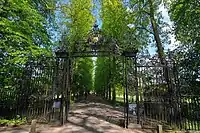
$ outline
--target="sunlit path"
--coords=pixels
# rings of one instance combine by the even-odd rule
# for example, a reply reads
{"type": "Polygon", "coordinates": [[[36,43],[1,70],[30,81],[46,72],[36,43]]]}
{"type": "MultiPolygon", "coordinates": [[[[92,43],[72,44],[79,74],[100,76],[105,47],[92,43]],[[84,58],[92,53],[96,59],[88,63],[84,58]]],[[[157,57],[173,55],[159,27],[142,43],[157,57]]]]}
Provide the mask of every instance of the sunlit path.
{"type": "MultiPolygon", "coordinates": [[[[151,131],[145,131],[141,129],[126,129],[119,126],[118,125],[120,121],[120,119],[123,119],[123,113],[120,108],[117,108],[113,107],[100,98],[93,95],[89,95],[87,100],[84,100],[73,104],[71,108],[68,121],[64,126],[60,126],[40,125],[37,126],[37,132],[42,133],[151,133],[151,131]]],[[[28,133],[30,126],[20,128],[16,129],[13,128],[12,130],[8,128],[3,130],[1,128],[0,133],[28,133]]]]}

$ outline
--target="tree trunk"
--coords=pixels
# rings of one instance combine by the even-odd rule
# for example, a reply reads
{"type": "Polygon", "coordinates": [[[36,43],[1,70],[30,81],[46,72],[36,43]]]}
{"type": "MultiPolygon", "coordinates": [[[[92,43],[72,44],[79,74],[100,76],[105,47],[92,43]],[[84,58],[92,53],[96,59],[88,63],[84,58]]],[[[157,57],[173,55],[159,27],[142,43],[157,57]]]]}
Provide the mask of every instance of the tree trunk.
{"type": "Polygon", "coordinates": [[[162,45],[158,30],[157,24],[154,16],[155,14],[154,6],[153,5],[153,1],[151,0],[149,0],[150,15],[150,19],[154,34],[154,38],[155,38],[158,55],[160,60],[161,64],[165,65],[165,56],[164,49],[162,45]]]}
{"type": "Polygon", "coordinates": [[[159,35],[157,24],[155,18],[155,12],[153,2],[153,0],[147,0],[149,1],[150,17],[152,28],[153,28],[154,36],[156,43],[157,50],[160,61],[161,64],[167,67],[163,67],[163,76],[164,76],[169,88],[168,89],[169,95],[171,95],[172,91],[171,82],[169,76],[169,70],[166,63],[166,60],[163,45],[162,47],[162,43],[159,35]]]}

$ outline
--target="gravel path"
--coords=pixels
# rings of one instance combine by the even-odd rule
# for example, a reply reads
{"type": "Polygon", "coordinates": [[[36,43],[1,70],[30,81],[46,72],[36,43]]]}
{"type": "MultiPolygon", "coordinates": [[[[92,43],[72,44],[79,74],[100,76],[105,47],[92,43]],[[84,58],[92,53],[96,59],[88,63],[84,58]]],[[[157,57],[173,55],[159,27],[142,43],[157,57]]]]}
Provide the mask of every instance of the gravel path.
{"type": "MultiPolygon", "coordinates": [[[[86,101],[86,102],[79,103],[75,103],[72,107],[69,117],[69,121],[66,125],[58,127],[52,127],[48,125],[38,125],[37,131],[40,133],[151,133],[151,131],[145,131],[141,129],[126,129],[116,125],[116,124],[111,123],[109,119],[119,119],[123,118],[123,113],[119,111],[115,108],[106,104],[95,102],[90,102],[86,101]]],[[[4,129],[0,128],[0,133],[28,133],[29,131],[29,126],[28,126],[17,129],[10,128],[4,129]]]]}

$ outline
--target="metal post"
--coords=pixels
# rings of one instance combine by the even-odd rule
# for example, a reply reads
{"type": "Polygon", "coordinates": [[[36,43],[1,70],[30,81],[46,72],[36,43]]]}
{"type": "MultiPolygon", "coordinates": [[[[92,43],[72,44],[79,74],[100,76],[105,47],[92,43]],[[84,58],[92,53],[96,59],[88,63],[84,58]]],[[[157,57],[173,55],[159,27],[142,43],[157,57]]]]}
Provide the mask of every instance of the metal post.
{"type": "MultiPolygon", "coordinates": [[[[54,79],[54,85],[52,95],[52,100],[55,101],[55,95],[57,95],[57,97],[60,95],[60,93],[59,95],[57,91],[56,93],[56,89],[58,89],[59,88],[60,90],[60,86],[58,85],[59,83],[59,57],[56,57],[56,62],[55,71],[55,75],[53,81],[54,79]]],[[[52,113],[49,117],[49,121],[50,120],[53,118],[54,120],[54,115],[56,114],[55,109],[56,108],[52,108],[52,113]]],[[[62,114],[61,111],[62,107],[60,105],[59,110],[59,114],[58,119],[60,122],[62,114]]]]}
{"type": "Polygon", "coordinates": [[[163,133],[163,130],[162,125],[158,125],[157,128],[157,133],[163,133]]]}
{"type": "Polygon", "coordinates": [[[66,83],[67,85],[66,86],[67,90],[67,94],[66,101],[67,99],[66,108],[66,118],[65,116],[66,120],[68,120],[68,116],[70,103],[70,82],[71,84],[70,78],[71,80],[71,75],[70,71],[71,67],[69,66],[71,66],[71,62],[69,57],[67,57],[67,77],[66,81],[67,79],[66,83]]]}
{"type": "Polygon", "coordinates": [[[112,70],[113,68],[112,79],[112,85],[113,89],[112,94],[113,98],[112,96],[112,101],[115,106],[116,102],[116,90],[114,82],[115,82],[116,70],[116,59],[114,55],[113,58],[113,66],[112,70]]]}
{"type": "MultiPolygon", "coordinates": [[[[112,76],[111,68],[111,64],[109,63],[109,82],[108,95],[108,100],[111,101],[111,81],[112,83],[111,77],[112,79],[111,74],[112,76]]],[[[111,61],[111,57],[109,55],[109,62],[112,62],[111,61]]]]}
{"type": "MultiPolygon", "coordinates": [[[[33,67],[33,63],[32,52],[30,52],[30,54],[28,56],[28,63],[26,67],[27,71],[27,75],[25,81],[25,87],[29,88],[24,90],[26,90],[25,93],[25,97],[24,95],[25,99],[24,99],[25,101],[25,106],[23,108],[25,109],[21,110],[24,112],[21,114],[28,113],[28,103],[29,105],[28,97],[32,92],[33,90],[32,85],[32,81],[33,67]]],[[[35,112],[35,107],[34,110],[35,112]]]]}
{"type": "Polygon", "coordinates": [[[31,121],[31,125],[30,132],[28,133],[37,133],[36,128],[37,120],[35,119],[31,121]]]}
{"type": "Polygon", "coordinates": [[[174,81],[175,79],[174,84],[175,82],[176,95],[175,95],[178,106],[177,107],[178,111],[177,109],[178,113],[178,117],[179,117],[178,123],[177,123],[181,130],[183,127],[182,126],[182,122],[183,118],[182,120],[181,109],[181,105],[180,107],[181,103],[181,99],[180,86],[178,75],[178,72],[176,64],[174,60],[172,60],[173,62],[173,69],[174,81]]]}
{"type": "Polygon", "coordinates": [[[66,89],[65,91],[66,87],[67,77],[66,76],[67,70],[68,64],[67,66],[68,62],[68,58],[67,61],[64,57],[64,63],[63,67],[64,71],[63,72],[63,81],[62,85],[63,83],[62,90],[62,102],[63,100],[62,105],[62,115],[63,113],[62,118],[62,125],[64,125],[66,120],[66,89]]]}
{"type": "Polygon", "coordinates": [[[127,79],[128,81],[127,74],[128,76],[127,71],[127,59],[125,56],[125,86],[126,90],[125,88],[126,92],[125,90],[126,98],[126,111],[127,115],[126,119],[127,117],[126,122],[126,128],[128,128],[129,120],[129,109],[128,96],[128,84],[127,79]]]}
{"type": "Polygon", "coordinates": [[[139,103],[140,105],[139,100],[139,96],[138,83],[137,69],[137,57],[136,54],[134,58],[135,68],[135,85],[136,93],[136,97],[137,111],[137,124],[140,124],[140,107],[139,103]]]}
{"type": "Polygon", "coordinates": [[[126,95],[125,83],[126,85],[125,81],[126,82],[125,78],[126,80],[125,75],[126,77],[125,72],[125,58],[123,55],[123,81],[124,91],[123,96],[124,100],[123,98],[124,102],[124,127],[127,127],[125,126],[126,114],[126,96],[125,93],[126,95]]]}

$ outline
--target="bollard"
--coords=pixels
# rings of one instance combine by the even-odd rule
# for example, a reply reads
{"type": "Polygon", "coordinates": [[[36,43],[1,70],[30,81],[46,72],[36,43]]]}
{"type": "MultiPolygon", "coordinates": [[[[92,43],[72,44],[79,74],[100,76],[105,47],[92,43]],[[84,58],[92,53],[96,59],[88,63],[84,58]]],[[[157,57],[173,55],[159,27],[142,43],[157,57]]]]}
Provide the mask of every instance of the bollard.
{"type": "Polygon", "coordinates": [[[124,129],[125,127],[125,120],[124,119],[120,119],[119,122],[119,126],[123,127],[124,129]]]}
{"type": "Polygon", "coordinates": [[[158,125],[157,128],[157,133],[163,133],[162,125],[158,125]]]}
{"type": "Polygon", "coordinates": [[[31,124],[31,128],[29,133],[36,133],[36,126],[37,120],[32,120],[31,124]]]}

